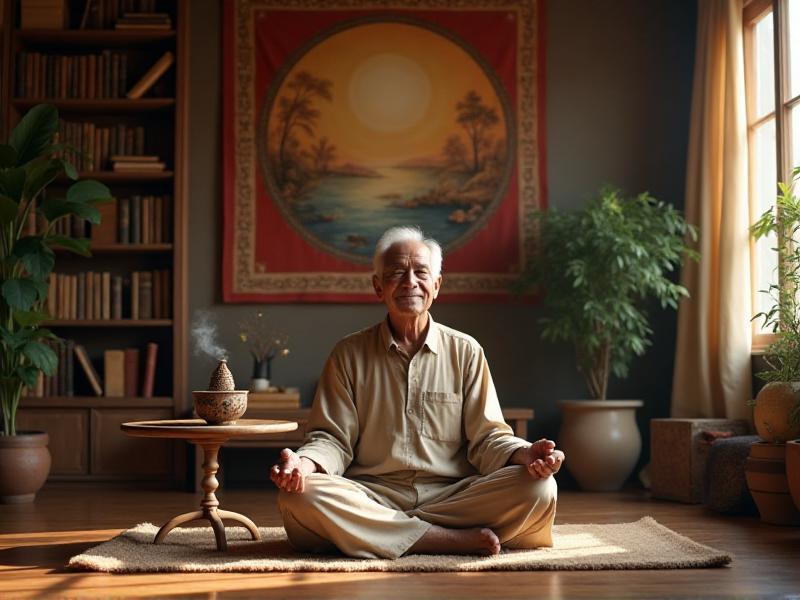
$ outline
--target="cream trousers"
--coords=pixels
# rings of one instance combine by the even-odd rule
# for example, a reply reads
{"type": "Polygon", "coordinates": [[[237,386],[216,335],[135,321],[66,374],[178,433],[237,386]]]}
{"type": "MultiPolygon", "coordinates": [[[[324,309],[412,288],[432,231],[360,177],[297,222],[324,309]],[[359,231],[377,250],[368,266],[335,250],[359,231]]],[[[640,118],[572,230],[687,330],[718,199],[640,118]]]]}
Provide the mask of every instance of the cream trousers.
{"type": "Polygon", "coordinates": [[[298,550],[310,552],[329,552],[336,549],[349,556],[363,558],[396,558],[404,554],[433,524],[448,528],[488,527],[492,529],[506,548],[529,548],[552,546],[551,530],[556,510],[557,486],[553,477],[541,480],[533,479],[523,466],[508,466],[486,476],[476,475],[454,483],[396,483],[377,478],[355,480],[318,473],[307,476],[305,491],[301,493],[279,492],[278,503],[290,543],[298,550]]]}

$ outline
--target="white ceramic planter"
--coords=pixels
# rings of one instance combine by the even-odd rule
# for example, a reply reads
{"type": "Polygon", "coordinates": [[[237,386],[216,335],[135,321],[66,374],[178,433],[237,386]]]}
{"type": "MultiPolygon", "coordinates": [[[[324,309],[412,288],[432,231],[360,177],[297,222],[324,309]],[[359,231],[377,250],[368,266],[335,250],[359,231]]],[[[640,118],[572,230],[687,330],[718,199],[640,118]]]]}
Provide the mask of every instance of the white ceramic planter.
{"type": "Polygon", "coordinates": [[[557,403],[562,410],[563,418],[557,445],[566,453],[565,465],[585,491],[610,491],[619,490],[630,475],[640,456],[642,442],[634,412],[644,404],[639,400],[562,400],[557,403]]]}

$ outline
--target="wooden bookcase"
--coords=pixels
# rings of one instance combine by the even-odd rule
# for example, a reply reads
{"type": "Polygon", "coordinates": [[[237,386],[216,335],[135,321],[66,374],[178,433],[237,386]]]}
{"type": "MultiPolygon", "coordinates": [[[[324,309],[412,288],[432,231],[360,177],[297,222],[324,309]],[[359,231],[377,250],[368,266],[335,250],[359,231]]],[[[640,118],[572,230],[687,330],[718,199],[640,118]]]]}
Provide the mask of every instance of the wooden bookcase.
{"type": "MultiPolygon", "coordinates": [[[[146,154],[157,154],[167,167],[161,172],[114,172],[109,161],[89,170],[80,169],[80,178],[92,178],[107,184],[116,199],[148,195],[166,197],[171,206],[160,213],[168,219],[164,239],[156,243],[92,243],[92,257],[86,258],[58,251],[55,272],[69,274],[106,271],[123,279],[123,297],[129,298],[131,273],[170,269],[169,314],[150,319],[131,319],[130,299],[120,318],[59,318],[46,324],[59,336],[84,346],[96,370],[103,379],[103,352],[108,349],[140,348],[139,374],[143,374],[146,343],[158,343],[158,353],[152,397],[133,396],[113,397],[95,395],[76,357],[73,361],[72,395],[27,396],[21,399],[17,429],[48,431],[52,457],[51,480],[149,482],[154,484],[184,486],[186,475],[186,446],[174,442],[127,437],[119,428],[122,421],[175,418],[187,415],[191,409],[186,397],[186,228],[188,88],[188,44],[189,0],[155,0],[155,11],[169,14],[171,29],[115,30],[113,16],[105,15],[105,26],[80,28],[85,2],[71,2],[70,28],[62,30],[20,29],[20,0],[0,0],[0,50],[0,131],[4,139],[23,114],[34,105],[45,102],[57,107],[62,120],[111,129],[120,125],[143,129],[146,154]],[[61,57],[100,55],[104,52],[125,55],[126,76],[123,82],[120,67],[117,97],[99,98],[104,92],[88,94],[63,93],[70,76],[62,74],[60,89],[54,76],[45,89],[61,91],[49,95],[20,94],[26,73],[17,73],[21,53],[36,53],[61,57]],[[127,99],[124,94],[158,58],[170,51],[175,62],[143,98],[127,99]]],[[[111,0],[96,5],[125,7],[148,6],[138,0],[111,0]]],[[[62,181],[51,188],[57,193],[67,183],[62,181]]],[[[98,79],[104,71],[96,69],[98,79]]]]}

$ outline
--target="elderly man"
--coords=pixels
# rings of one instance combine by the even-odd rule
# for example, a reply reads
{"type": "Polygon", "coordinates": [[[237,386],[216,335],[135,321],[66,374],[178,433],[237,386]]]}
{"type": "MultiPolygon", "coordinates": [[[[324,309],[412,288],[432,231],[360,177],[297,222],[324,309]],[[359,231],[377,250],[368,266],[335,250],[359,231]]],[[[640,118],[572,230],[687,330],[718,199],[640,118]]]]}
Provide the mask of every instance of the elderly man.
{"type": "Polygon", "coordinates": [[[542,439],[532,444],[513,435],[503,417],[483,349],[473,338],[434,322],[428,311],[440,290],[442,254],[439,244],[414,228],[398,227],[388,230],[376,244],[373,281],[376,296],[387,306],[388,317],[378,324],[346,337],[335,346],[324,368],[313,405],[305,443],[297,453],[285,448],[270,477],[280,489],[278,502],[290,543],[301,551],[324,552],[336,549],[351,557],[392,558],[414,553],[497,554],[501,548],[529,548],[552,545],[551,531],[556,509],[556,484],[553,477],[565,458],[552,441],[542,439]]]}

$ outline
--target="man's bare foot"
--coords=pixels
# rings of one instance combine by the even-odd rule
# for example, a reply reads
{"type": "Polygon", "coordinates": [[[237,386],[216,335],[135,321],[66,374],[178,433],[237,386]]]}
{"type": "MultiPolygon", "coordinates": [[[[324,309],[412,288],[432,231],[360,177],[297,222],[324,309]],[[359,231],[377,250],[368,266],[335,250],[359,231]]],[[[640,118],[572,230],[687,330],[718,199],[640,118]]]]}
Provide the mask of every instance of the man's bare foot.
{"type": "Polygon", "coordinates": [[[489,528],[453,529],[432,525],[428,531],[413,545],[409,549],[405,554],[464,554],[495,555],[500,552],[500,542],[498,536],[489,528]]]}

